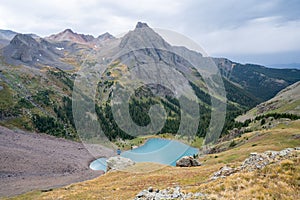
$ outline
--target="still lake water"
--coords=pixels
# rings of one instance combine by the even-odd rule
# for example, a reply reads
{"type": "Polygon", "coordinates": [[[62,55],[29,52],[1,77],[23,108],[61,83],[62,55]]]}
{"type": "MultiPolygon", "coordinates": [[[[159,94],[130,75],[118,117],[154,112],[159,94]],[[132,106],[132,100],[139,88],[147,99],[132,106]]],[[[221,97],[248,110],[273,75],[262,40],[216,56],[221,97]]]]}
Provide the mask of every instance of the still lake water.
{"type": "MultiPolygon", "coordinates": [[[[136,162],[152,162],[169,165],[175,166],[177,160],[184,156],[192,156],[200,151],[196,148],[194,148],[180,142],[174,140],[170,140],[157,138],[153,138],[148,140],[145,144],[135,149],[127,151],[121,153],[121,156],[128,158],[136,162]]],[[[100,158],[90,163],[90,168],[94,170],[101,170],[106,171],[106,158],[100,158]]]]}

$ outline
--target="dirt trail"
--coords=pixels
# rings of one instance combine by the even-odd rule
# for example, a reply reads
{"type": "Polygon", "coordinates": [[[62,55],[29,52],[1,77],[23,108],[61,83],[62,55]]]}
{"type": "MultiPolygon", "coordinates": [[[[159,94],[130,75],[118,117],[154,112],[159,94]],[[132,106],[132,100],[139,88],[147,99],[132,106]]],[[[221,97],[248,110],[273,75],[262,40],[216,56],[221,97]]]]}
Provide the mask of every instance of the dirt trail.
{"type": "MultiPolygon", "coordinates": [[[[89,169],[88,165],[94,158],[84,147],[81,143],[74,142],[59,138],[57,138],[43,134],[29,133],[17,130],[18,131],[11,130],[0,126],[0,197],[7,196],[12,196],[33,190],[48,189],[57,187],[77,182],[94,178],[102,174],[104,172],[89,169]]],[[[99,146],[101,154],[96,157],[106,156],[104,157],[112,156],[114,152],[99,146]]]]}

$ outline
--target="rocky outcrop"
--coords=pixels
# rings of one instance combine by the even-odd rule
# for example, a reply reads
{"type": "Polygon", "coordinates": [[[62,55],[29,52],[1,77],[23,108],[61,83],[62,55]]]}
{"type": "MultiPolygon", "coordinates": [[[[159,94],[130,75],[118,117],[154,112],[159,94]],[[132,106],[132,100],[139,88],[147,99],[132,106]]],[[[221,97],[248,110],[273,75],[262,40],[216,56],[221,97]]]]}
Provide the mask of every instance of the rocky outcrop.
{"type": "Polygon", "coordinates": [[[183,157],[176,162],[176,166],[179,167],[188,167],[201,166],[201,163],[197,160],[191,156],[185,156],[183,157]]]}
{"type": "Polygon", "coordinates": [[[128,158],[126,158],[119,156],[115,156],[117,157],[112,157],[110,158],[106,161],[107,165],[107,171],[106,169],[107,173],[109,171],[122,170],[128,167],[135,165],[135,162],[128,158]]]}
{"type": "Polygon", "coordinates": [[[281,151],[267,151],[263,153],[251,153],[249,157],[250,158],[245,159],[245,160],[241,166],[240,165],[241,170],[252,171],[257,169],[261,169],[265,167],[265,166],[269,164],[278,162],[284,159],[286,159],[295,155],[296,151],[300,151],[300,147],[295,147],[297,148],[287,148],[281,151]]]}
{"type": "Polygon", "coordinates": [[[154,189],[151,187],[148,188],[148,190],[144,190],[137,194],[134,200],[151,200],[170,199],[205,199],[205,196],[207,195],[200,193],[186,193],[182,192],[180,187],[178,186],[174,188],[169,188],[162,190],[154,189]]]}
{"type": "Polygon", "coordinates": [[[240,166],[236,168],[232,168],[227,166],[222,167],[219,171],[215,172],[211,178],[209,179],[214,180],[215,180],[219,178],[223,178],[230,175],[240,171],[252,171],[262,169],[266,166],[270,164],[279,162],[279,161],[293,157],[298,156],[298,155],[300,151],[300,147],[295,147],[297,148],[287,148],[283,150],[279,151],[267,151],[263,153],[255,153],[257,152],[250,153],[250,156],[246,159],[244,161],[240,166]]]}
{"type": "MultiPolygon", "coordinates": [[[[300,152],[300,146],[295,148],[288,148],[281,151],[267,151],[263,153],[251,153],[249,157],[238,167],[234,168],[227,166],[220,168],[220,170],[214,173],[210,180],[215,180],[219,178],[224,178],[238,172],[243,171],[250,171],[264,168],[265,166],[269,164],[278,162],[282,160],[298,156],[300,152]]],[[[173,188],[168,188],[163,190],[153,189],[153,187],[149,187],[149,188],[138,193],[134,199],[137,200],[148,200],[171,199],[210,199],[210,194],[204,194],[199,192],[195,193],[187,193],[183,192],[179,186],[173,188]]],[[[192,157],[183,157],[182,161],[185,161],[182,163],[189,163],[187,162],[192,157]]]]}
{"type": "Polygon", "coordinates": [[[232,174],[238,171],[240,169],[235,168],[227,167],[229,166],[225,166],[221,168],[220,169],[220,170],[214,173],[214,174],[211,178],[211,180],[215,180],[219,178],[223,178],[232,174]]]}
{"type": "Polygon", "coordinates": [[[212,147],[206,147],[202,148],[203,155],[204,154],[214,154],[222,152],[227,150],[229,148],[227,147],[216,146],[212,147]]]}

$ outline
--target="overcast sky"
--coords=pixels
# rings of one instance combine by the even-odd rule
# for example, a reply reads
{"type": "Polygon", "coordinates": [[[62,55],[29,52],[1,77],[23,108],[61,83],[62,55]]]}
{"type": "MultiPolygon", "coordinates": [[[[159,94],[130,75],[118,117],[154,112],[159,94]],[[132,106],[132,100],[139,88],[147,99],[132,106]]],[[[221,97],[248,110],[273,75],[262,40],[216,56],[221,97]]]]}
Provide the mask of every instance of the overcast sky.
{"type": "Polygon", "coordinates": [[[90,34],[97,36],[102,33],[109,32],[114,35],[132,30],[138,21],[147,22],[152,27],[172,30],[185,35],[198,43],[209,55],[227,57],[235,61],[265,64],[300,63],[300,0],[294,0],[200,0],[126,0],[56,0],[42,1],[36,0],[0,0],[0,29],[8,29],[24,33],[35,33],[41,36],[46,36],[70,28],[76,32],[90,34]]]}

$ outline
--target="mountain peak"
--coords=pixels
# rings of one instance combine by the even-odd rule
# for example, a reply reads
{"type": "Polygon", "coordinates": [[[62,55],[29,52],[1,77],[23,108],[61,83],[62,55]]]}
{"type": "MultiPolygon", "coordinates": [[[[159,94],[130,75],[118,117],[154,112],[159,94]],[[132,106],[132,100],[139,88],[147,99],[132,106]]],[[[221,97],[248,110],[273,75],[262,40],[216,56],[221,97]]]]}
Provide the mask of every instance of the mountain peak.
{"type": "Polygon", "coordinates": [[[148,28],[150,27],[146,24],[148,23],[138,22],[136,26],[136,28],[148,28]]]}
{"type": "Polygon", "coordinates": [[[26,45],[27,47],[32,46],[36,46],[34,47],[38,46],[38,42],[28,34],[16,34],[14,38],[10,41],[10,44],[17,46],[15,47],[22,45],[26,45]]]}
{"type": "Polygon", "coordinates": [[[95,38],[91,35],[89,35],[79,34],[75,32],[70,29],[65,29],[65,30],[57,34],[54,34],[46,38],[48,39],[56,41],[70,41],[72,42],[84,44],[93,41],[95,38]]]}
{"type": "Polygon", "coordinates": [[[107,32],[105,32],[105,33],[98,36],[97,38],[102,41],[102,40],[113,39],[114,37],[114,36],[107,32]]]}
{"type": "Polygon", "coordinates": [[[18,32],[16,32],[9,30],[0,30],[0,39],[8,40],[12,40],[17,33],[18,32]]]}
{"type": "Polygon", "coordinates": [[[119,45],[119,47],[124,48],[133,48],[137,49],[144,48],[149,48],[168,49],[170,46],[161,36],[152,29],[145,23],[141,22],[138,22],[135,29],[133,31],[129,31],[122,39],[119,45]]]}
{"type": "Polygon", "coordinates": [[[38,54],[38,49],[39,51],[40,47],[39,43],[28,34],[17,34],[10,42],[10,44],[4,48],[4,55],[7,55],[7,57],[27,63],[30,62],[32,62],[34,58],[33,54],[38,54]]]}
{"type": "Polygon", "coordinates": [[[61,33],[70,33],[74,34],[74,30],[73,32],[70,28],[66,29],[61,33]]]}

